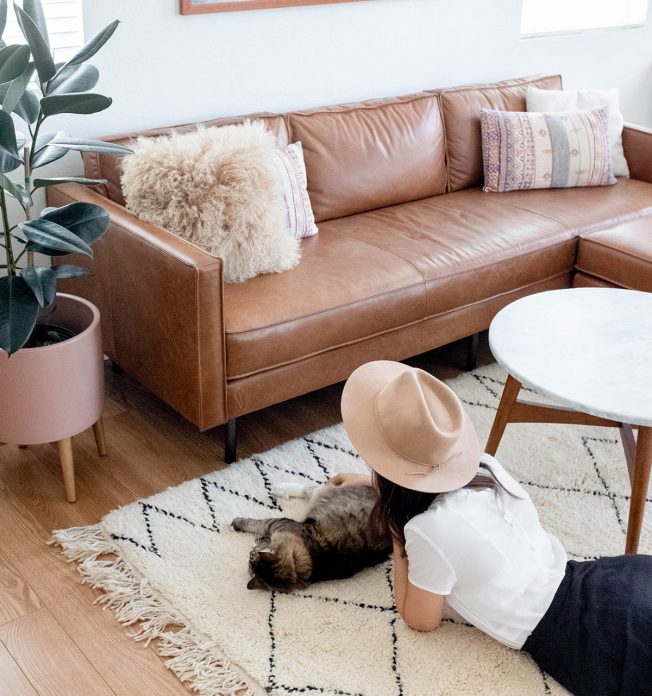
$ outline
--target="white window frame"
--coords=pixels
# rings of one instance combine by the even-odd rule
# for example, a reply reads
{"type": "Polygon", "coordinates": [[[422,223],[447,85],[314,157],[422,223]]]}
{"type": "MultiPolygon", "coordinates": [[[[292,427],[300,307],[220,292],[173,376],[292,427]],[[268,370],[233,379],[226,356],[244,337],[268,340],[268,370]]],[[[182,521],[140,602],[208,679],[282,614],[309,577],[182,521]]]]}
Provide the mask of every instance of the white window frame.
{"type": "Polygon", "coordinates": [[[522,0],[520,34],[522,39],[610,30],[619,30],[627,28],[638,28],[646,24],[649,8],[649,0],[522,0]],[[557,22],[544,15],[565,15],[567,20],[557,22]]]}

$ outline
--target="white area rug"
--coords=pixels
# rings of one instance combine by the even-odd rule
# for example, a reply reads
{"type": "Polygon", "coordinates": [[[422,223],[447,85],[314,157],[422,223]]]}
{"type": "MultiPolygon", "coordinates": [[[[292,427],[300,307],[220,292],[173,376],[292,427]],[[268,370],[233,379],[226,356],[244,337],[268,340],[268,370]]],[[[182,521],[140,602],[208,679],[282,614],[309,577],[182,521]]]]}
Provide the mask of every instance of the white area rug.
{"type": "MultiPolygon", "coordinates": [[[[353,696],[537,696],[567,694],[525,655],[502,646],[449,612],[444,626],[432,634],[420,634],[407,629],[393,607],[389,562],[347,580],[314,585],[306,591],[290,595],[247,590],[247,564],[252,538],[232,531],[228,525],[235,516],[263,517],[300,514],[303,502],[287,504],[269,495],[271,483],[284,481],[321,482],[339,470],[363,470],[340,424],[109,513],[97,526],[55,532],[54,537],[69,558],[76,560],[86,581],[103,592],[99,601],[114,610],[121,623],[137,626],[136,638],[147,641],[155,639],[170,668],[193,689],[206,696],[236,694],[245,683],[247,694],[353,696]]],[[[539,509],[544,525],[560,537],[572,557],[581,559],[623,553],[630,487],[617,430],[568,426],[510,425],[498,452],[499,459],[525,486],[539,509]]],[[[491,425],[505,376],[494,364],[448,381],[463,399],[484,443],[491,425]]],[[[652,552],[652,511],[648,510],[641,545],[642,552],[652,552]]]]}

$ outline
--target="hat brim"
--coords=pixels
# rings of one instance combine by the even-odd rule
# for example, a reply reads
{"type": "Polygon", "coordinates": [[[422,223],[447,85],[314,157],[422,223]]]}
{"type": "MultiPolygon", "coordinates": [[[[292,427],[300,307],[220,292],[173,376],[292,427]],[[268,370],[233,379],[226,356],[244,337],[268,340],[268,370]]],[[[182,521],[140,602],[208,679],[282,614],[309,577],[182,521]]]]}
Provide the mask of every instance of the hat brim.
{"type": "MultiPolygon", "coordinates": [[[[455,490],[469,483],[479,469],[480,449],[476,433],[466,413],[461,433],[455,448],[456,455],[431,472],[420,475],[407,475],[421,466],[400,455],[386,439],[378,423],[375,407],[378,394],[387,384],[413,368],[394,361],[374,361],[361,366],[347,380],[342,394],[341,409],[344,425],[352,443],[363,460],[375,471],[383,477],[405,488],[417,491],[434,493],[455,490]]],[[[397,409],[402,407],[397,403],[397,409]]]]}

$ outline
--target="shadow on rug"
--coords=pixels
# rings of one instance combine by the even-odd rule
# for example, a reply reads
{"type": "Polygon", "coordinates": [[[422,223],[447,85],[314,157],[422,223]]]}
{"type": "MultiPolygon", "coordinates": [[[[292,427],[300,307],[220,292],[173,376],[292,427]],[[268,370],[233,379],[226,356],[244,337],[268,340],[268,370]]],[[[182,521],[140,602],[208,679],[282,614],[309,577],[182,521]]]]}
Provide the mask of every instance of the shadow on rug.
{"type": "MultiPolygon", "coordinates": [[[[228,524],[235,517],[300,516],[304,501],[279,501],[269,493],[274,483],[293,481],[319,484],[338,471],[365,471],[365,467],[353,451],[341,424],[318,432],[112,512],[95,526],[56,531],[52,537],[69,559],[76,561],[86,582],[102,592],[97,602],[113,610],[121,624],[135,627],[134,639],[148,642],[154,639],[169,668],[188,686],[204,696],[317,694],[347,696],[520,696],[556,695],[568,693],[540,670],[529,657],[495,642],[448,610],[443,627],[429,635],[407,629],[393,606],[389,562],[348,579],[318,584],[301,593],[285,594],[246,590],[251,537],[233,532],[228,524]]],[[[627,471],[616,430],[569,426],[509,425],[497,456],[529,492],[538,508],[544,525],[560,537],[571,557],[580,559],[623,553],[629,496],[627,471]]],[[[486,439],[506,375],[494,364],[448,381],[464,401],[483,443],[486,439]]],[[[642,553],[651,551],[649,513],[642,534],[642,553]]]]}

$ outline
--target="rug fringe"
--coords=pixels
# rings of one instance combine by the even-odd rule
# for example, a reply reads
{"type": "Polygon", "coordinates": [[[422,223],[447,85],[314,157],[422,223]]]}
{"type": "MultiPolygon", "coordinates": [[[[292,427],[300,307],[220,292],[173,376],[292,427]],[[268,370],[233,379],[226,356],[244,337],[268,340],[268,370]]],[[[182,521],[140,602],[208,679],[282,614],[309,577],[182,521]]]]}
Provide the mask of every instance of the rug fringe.
{"type": "Polygon", "coordinates": [[[60,546],[66,558],[77,563],[84,583],[103,592],[94,602],[112,609],[120,623],[125,626],[137,625],[132,637],[148,646],[152,640],[157,639],[155,646],[158,653],[167,660],[163,662],[184,683],[201,696],[256,696],[258,691],[254,692],[243,680],[242,674],[222,656],[218,646],[214,642],[192,630],[186,623],[182,615],[154,594],[146,579],[139,579],[134,572],[120,557],[118,548],[99,524],[54,531],[50,543],[60,546]],[[176,626],[180,630],[169,630],[176,626]]]}

